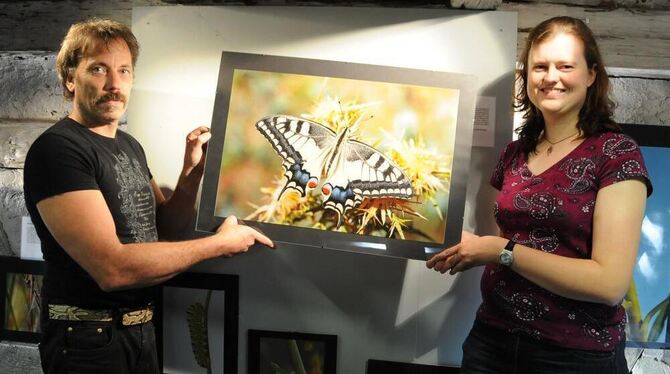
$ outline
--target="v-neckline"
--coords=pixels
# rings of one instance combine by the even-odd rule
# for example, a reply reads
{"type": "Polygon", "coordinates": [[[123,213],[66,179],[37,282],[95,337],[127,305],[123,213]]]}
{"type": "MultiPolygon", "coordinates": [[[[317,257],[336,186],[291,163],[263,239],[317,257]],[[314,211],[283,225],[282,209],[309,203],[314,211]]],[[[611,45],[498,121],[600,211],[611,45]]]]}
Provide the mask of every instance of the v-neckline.
{"type": "Polygon", "coordinates": [[[542,171],[536,174],[533,170],[531,170],[528,164],[528,157],[527,153],[524,157],[524,165],[525,169],[529,172],[532,177],[539,177],[553,169],[558,165],[563,163],[564,159],[565,160],[578,150],[588,141],[593,137],[587,137],[579,144],[573,149],[560,159],[542,171]]]}

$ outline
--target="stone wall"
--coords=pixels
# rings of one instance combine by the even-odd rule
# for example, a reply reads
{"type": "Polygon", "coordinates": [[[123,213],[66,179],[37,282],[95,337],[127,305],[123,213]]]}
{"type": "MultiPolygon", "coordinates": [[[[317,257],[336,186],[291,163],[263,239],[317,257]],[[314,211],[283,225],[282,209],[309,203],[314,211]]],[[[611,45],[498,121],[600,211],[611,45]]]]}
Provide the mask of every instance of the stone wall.
{"type": "Polygon", "coordinates": [[[23,198],[23,166],[27,150],[34,139],[51,124],[68,113],[69,105],[63,98],[61,88],[54,70],[55,52],[24,52],[0,51],[0,207],[0,255],[19,255],[21,216],[27,215],[23,198]]]}
{"type": "Polygon", "coordinates": [[[435,8],[494,9],[517,12],[519,16],[519,49],[530,28],[545,18],[557,15],[568,15],[584,19],[593,30],[601,45],[607,65],[628,68],[665,69],[670,71],[670,50],[668,43],[670,36],[670,1],[666,0],[416,0],[302,0],[108,0],[42,0],[14,1],[0,0],[0,50],[57,50],[62,36],[73,22],[95,16],[110,18],[130,24],[132,8],[142,6],[213,5],[294,6],[400,7],[435,8]]]}
{"type": "Polygon", "coordinates": [[[39,353],[34,344],[10,342],[6,341],[0,341],[0,373],[11,374],[41,374],[40,360],[39,353]]]}
{"type": "Polygon", "coordinates": [[[670,125],[670,70],[665,78],[657,77],[625,76],[615,70],[611,73],[612,92],[617,104],[617,108],[615,112],[615,120],[620,123],[642,124],[655,125],[670,125]]]}

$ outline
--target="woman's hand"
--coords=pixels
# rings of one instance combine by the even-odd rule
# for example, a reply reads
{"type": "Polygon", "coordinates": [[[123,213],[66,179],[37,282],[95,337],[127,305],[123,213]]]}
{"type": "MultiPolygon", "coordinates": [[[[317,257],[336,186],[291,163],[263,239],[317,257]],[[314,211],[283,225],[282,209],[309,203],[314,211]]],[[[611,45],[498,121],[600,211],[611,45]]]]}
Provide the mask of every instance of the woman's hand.
{"type": "Polygon", "coordinates": [[[444,274],[448,270],[452,274],[469,269],[473,267],[498,262],[498,257],[506,242],[504,238],[493,236],[479,236],[463,230],[461,241],[459,244],[443,250],[434,256],[426,262],[426,266],[444,274]]]}

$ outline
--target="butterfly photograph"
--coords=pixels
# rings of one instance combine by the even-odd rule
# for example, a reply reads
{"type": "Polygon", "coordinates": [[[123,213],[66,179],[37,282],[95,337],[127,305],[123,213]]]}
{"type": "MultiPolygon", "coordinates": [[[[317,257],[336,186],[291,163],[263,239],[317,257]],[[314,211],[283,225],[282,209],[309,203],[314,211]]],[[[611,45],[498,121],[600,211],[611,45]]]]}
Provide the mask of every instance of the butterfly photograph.
{"type": "Polygon", "coordinates": [[[444,243],[454,182],[453,168],[456,155],[459,114],[464,99],[462,89],[409,83],[341,76],[346,74],[318,74],[257,68],[253,65],[233,69],[225,80],[225,94],[215,105],[223,108],[212,122],[213,138],[207,153],[216,152],[216,165],[208,158],[205,174],[205,185],[216,167],[216,181],[212,214],[221,219],[232,214],[248,223],[305,229],[367,237],[427,243],[444,243]],[[225,134],[216,128],[219,122],[225,122],[225,134]]]}

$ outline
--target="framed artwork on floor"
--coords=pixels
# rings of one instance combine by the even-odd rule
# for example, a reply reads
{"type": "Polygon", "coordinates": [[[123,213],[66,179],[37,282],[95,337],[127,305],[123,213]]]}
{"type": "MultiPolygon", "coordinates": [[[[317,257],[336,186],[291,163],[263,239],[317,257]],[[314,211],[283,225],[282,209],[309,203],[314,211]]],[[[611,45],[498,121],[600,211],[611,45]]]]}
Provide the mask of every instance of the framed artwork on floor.
{"type": "Polygon", "coordinates": [[[623,126],[624,132],[631,136],[639,145],[653,186],[653,193],[647,200],[639,247],[630,288],[624,300],[628,321],[626,326],[628,346],[662,349],[670,349],[670,243],[670,191],[670,179],[667,174],[670,169],[670,126],[636,125],[628,124],[623,126]]]}
{"type": "Polygon", "coordinates": [[[463,74],[292,57],[223,52],[211,126],[212,137],[209,143],[196,229],[213,232],[227,216],[234,215],[269,235],[276,242],[424,260],[436,252],[460,241],[465,203],[465,190],[471,149],[476,88],[475,77],[463,74]]]}
{"type": "Polygon", "coordinates": [[[157,321],[157,339],[164,373],[218,373],[237,374],[239,298],[239,279],[237,275],[187,272],[173,277],[162,285],[162,293],[157,321]]]}
{"type": "Polygon", "coordinates": [[[336,374],[337,350],[337,336],[320,334],[257,330],[248,330],[248,374],[287,374],[294,373],[317,374],[336,374]]]}
{"type": "Polygon", "coordinates": [[[458,374],[460,371],[458,367],[441,366],[400,362],[370,359],[367,362],[366,374],[458,374]]]}
{"type": "Polygon", "coordinates": [[[41,306],[41,290],[44,271],[44,262],[37,260],[24,260],[17,257],[7,256],[0,256],[0,302],[0,314],[3,324],[0,338],[4,340],[18,341],[35,343],[40,340],[41,330],[40,326],[41,306]]]}

